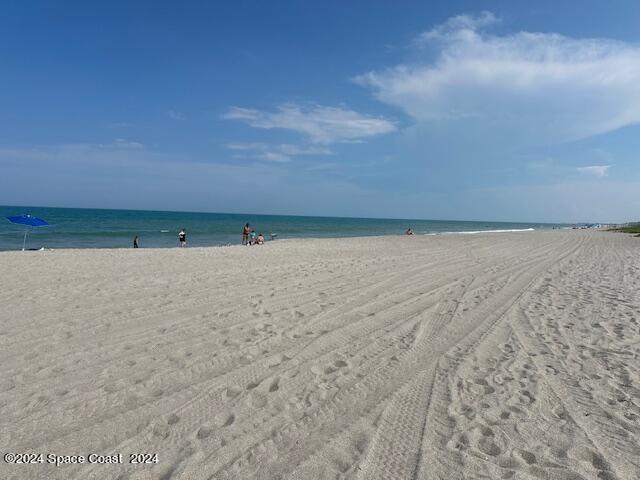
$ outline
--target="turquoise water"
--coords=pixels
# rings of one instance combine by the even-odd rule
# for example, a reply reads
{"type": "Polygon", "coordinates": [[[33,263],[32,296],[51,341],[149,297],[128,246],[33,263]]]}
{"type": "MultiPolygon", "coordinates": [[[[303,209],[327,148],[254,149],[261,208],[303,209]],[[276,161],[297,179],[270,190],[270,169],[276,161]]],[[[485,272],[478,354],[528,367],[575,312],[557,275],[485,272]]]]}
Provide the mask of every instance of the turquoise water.
{"type": "Polygon", "coordinates": [[[34,229],[29,234],[27,248],[130,248],[134,236],[139,235],[140,247],[177,247],[177,234],[182,227],[187,230],[188,246],[214,246],[240,243],[242,227],[248,221],[257,233],[263,233],[268,240],[273,232],[278,239],[314,237],[342,237],[401,234],[410,226],[416,234],[497,230],[547,229],[555,226],[550,224],[422,220],[283,216],[267,215],[121,210],[49,208],[45,207],[0,206],[0,250],[13,250],[22,248],[24,228],[6,221],[5,216],[27,213],[47,220],[51,226],[34,229]]]}

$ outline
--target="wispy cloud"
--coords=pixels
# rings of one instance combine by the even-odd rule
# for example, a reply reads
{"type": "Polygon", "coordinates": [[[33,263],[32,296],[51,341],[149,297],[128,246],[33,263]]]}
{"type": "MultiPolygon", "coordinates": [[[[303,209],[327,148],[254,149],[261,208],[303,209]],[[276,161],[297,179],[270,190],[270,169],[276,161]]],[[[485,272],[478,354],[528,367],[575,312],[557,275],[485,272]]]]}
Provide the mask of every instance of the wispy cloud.
{"type": "Polygon", "coordinates": [[[329,149],[322,146],[312,146],[302,147],[290,144],[270,144],[254,142],[248,143],[234,143],[226,145],[228,149],[240,152],[236,157],[243,158],[250,158],[267,161],[280,162],[289,162],[294,157],[308,155],[331,155],[334,153],[329,149]]]}
{"type": "Polygon", "coordinates": [[[81,143],[63,144],[54,146],[46,147],[45,148],[61,151],[66,151],[64,150],[72,151],[88,149],[113,150],[138,150],[146,148],[144,144],[139,142],[131,141],[122,138],[118,138],[109,143],[81,143]]]}
{"type": "Polygon", "coordinates": [[[312,172],[326,172],[337,171],[344,168],[344,164],[336,162],[321,162],[323,163],[318,163],[310,165],[306,168],[307,171],[312,172]]]}
{"type": "Polygon", "coordinates": [[[465,14],[452,17],[442,24],[437,26],[430,30],[422,33],[416,38],[417,44],[434,40],[439,40],[443,39],[448,40],[453,36],[463,36],[471,34],[486,27],[491,26],[499,22],[499,20],[492,12],[484,11],[479,15],[475,16],[465,14]]]}
{"type": "Polygon", "coordinates": [[[141,143],[127,140],[119,138],[115,140],[109,144],[101,144],[100,146],[103,148],[108,148],[129,149],[140,149],[145,148],[145,145],[141,143]]]}
{"type": "Polygon", "coordinates": [[[241,121],[255,128],[266,129],[288,129],[306,135],[313,143],[326,144],[355,141],[378,135],[389,133],[398,129],[392,121],[383,118],[365,115],[345,108],[321,106],[317,105],[305,107],[289,103],[280,106],[273,112],[237,107],[232,107],[223,115],[223,119],[241,121]]]}
{"type": "Polygon", "coordinates": [[[14,148],[0,147],[0,160],[8,163],[15,162],[45,161],[52,164],[74,162],[78,164],[88,165],[97,163],[116,164],[118,160],[122,160],[130,158],[138,158],[150,154],[143,143],[129,141],[122,139],[117,139],[110,143],[75,143],[39,146],[30,148],[14,148]]]}
{"type": "Polygon", "coordinates": [[[174,120],[181,121],[186,120],[186,118],[187,118],[185,114],[181,112],[173,110],[168,110],[166,113],[168,117],[174,120]]]}
{"type": "Polygon", "coordinates": [[[343,179],[329,176],[318,176],[301,168],[294,182],[284,164],[269,162],[216,163],[206,158],[195,157],[186,152],[167,153],[155,149],[105,148],[108,144],[76,143],[28,148],[0,146],[0,204],[44,204],[75,205],[80,197],[84,207],[161,209],[189,211],[212,211],[276,213],[284,214],[339,215],[364,216],[378,195],[343,179]],[[166,192],[180,190],[180,195],[167,195],[166,192]]]}
{"type": "Polygon", "coordinates": [[[383,102],[400,108],[419,123],[463,122],[473,125],[471,133],[477,137],[490,136],[502,131],[502,138],[520,146],[577,140],[640,122],[640,46],[607,39],[576,39],[553,33],[520,32],[501,36],[488,34],[480,29],[493,25],[497,20],[493,14],[486,12],[479,16],[460,15],[418,36],[414,45],[427,46],[431,49],[420,61],[424,49],[415,47],[414,60],[380,71],[373,71],[356,77],[357,83],[372,89],[376,97],[383,102]]]}
{"type": "Polygon", "coordinates": [[[577,170],[579,173],[591,176],[599,177],[600,178],[608,176],[609,169],[614,165],[596,165],[590,166],[578,167],[577,170]]]}
{"type": "Polygon", "coordinates": [[[85,174],[93,174],[101,169],[108,170],[111,176],[120,176],[123,168],[136,166],[145,168],[150,167],[147,173],[150,177],[155,177],[154,164],[158,169],[162,165],[171,164],[178,168],[182,165],[191,166],[197,164],[209,165],[232,166],[227,163],[217,163],[205,158],[195,157],[189,154],[171,153],[163,151],[135,142],[126,142],[121,140],[108,143],[75,143],[44,145],[27,148],[0,146],[0,167],[43,167],[60,168],[60,173],[73,177],[79,169],[85,174]]]}

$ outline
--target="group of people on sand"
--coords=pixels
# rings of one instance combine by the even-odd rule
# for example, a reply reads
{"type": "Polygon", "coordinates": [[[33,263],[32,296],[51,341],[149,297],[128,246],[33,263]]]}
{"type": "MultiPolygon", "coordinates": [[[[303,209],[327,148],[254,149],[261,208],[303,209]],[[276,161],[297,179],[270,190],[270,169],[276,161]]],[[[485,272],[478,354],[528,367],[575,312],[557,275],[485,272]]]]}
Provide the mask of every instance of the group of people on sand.
{"type": "MultiPolygon", "coordinates": [[[[251,228],[250,224],[246,222],[242,232],[242,245],[248,246],[253,245],[262,245],[265,243],[265,239],[262,233],[256,234],[255,230],[251,228]]],[[[182,247],[187,247],[187,236],[186,231],[183,227],[178,234],[179,246],[182,247]]],[[[139,248],[139,237],[135,236],[133,240],[133,248],[139,248]]],[[[413,235],[414,233],[412,229],[408,228],[405,232],[406,235],[413,235]]]]}
{"type": "MultiPolygon", "coordinates": [[[[262,233],[256,234],[255,230],[251,229],[250,224],[246,223],[243,229],[242,236],[242,245],[262,245],[265,243],[265,239],[262,233]]],[[[187,247],[187,234],[186,229],[182,228],[181,229],[178,234],[179,247],[187,247]]],[[[133,240],[133,248],[139,248],[139,237],[136,235],[133,240]]]]}
{"type": "Polygon", "coordinates": [[[261,245],[265,243],[265,239],[262,233],[256,234],[255,230],[251,228],[249,223],[246,223],[243,228],[242,235],[242,244],[247,246],[252,245],[261,245]]]}

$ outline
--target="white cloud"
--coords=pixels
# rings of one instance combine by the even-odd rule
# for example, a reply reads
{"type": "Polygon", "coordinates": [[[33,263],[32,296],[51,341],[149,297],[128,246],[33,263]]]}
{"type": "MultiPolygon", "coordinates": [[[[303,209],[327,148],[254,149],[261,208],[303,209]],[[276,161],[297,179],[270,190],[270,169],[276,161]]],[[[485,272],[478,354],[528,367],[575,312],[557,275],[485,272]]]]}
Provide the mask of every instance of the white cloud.
{"type": "Polygon", "coordinates": [[[352,110],[336,107],[329,107],[317,105],[306,108],[290,103],[279,106],[275,112],[269,112],[232,106],[223,116],[224,119],[241,121],[255,128],[268,129],[288,129],[308,136],[312,142],[323,144],[356,141],[366,138],[395,131],[398,127],[392,122],[383,118],[364,115],[352,110]]]}
{"type": "Polygon", "coordinates": [[[582,174],[599,177],[601,178],[607,176],[609,169],[614,165],[595,165],[593,166],[577,167],[577,171],[582,174]]]}
{"type": "Polygon", "coordinates": [[[464,122],[474,127],[470,132],[478,137],[499,137],[517,146],[537,145],[575,140],[611,131],[640,121],[640,46],[607,39],[575,39],[553,33],[520,32],[502,36],[486,34],[478,29],[494,24],[497,19],[489,12],[477,17],[459,16],[419,36],[416,44],[433,48],[436,55],[417,48],[414,54],[423,58],[380,71],[369,72],[356,78],[357,83],[372,89],[380,101],[398,107],[422,124],[441,127],[444,122],[464,122]]]}
{"type": "Polygon", "coordinates": [[[241,158],[251,158],[268,161],[281,162],[289,162],[293,157],[307,155],[333,155],[332,151],[326,147],[316,146],[301,147],[296,145],[288,144],[274,144],[276,145],[254,142],[248,143],[234,143],[226,145],[228,149],[241,152],[235,156],[241,158]]]}
{"type": "Polygon", "coordinates": [[[176,120],[181,121],[186,119],[186,115],[183,113],[178,111],[170,110],[166,112],[168,117],[174,120],[176,120]]]}
{"type": "Polygon", "coordinates": [[[476,31],[485,27],[493,25],[500,21],[492,12],[484,11],[478,16],[464,15],[460,15],[450,18],[444,23],[435,27],[428,31],[423,33],[417,37],[418,44],[435,39],[447,39],[453,36],[463,36],[476,31]]]}

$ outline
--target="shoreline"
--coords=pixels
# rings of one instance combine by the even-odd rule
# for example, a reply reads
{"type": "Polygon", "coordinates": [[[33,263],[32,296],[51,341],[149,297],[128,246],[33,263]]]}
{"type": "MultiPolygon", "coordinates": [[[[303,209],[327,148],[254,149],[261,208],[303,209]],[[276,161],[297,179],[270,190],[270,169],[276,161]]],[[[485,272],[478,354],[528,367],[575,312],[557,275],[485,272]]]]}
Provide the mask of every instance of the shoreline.
{"type": "MultiPolygon", "coordinates": [[[[379,234],[352,236],[336,236],[310,237],[312,236],[278,238],[273,240],[269,239],[265,240],[265,245],[275,243],[298,241],[331,240],[350,239],[368,239],[406,237],[413,237],[417,238],[435,236],[472,235],[513,233],[526,233],[551,231],[576,230],[568,227],[552,229],[554,228],[537,229],[532,228],[522,229],[459,231],[424,233],[414,232],[413,236],[402,233],[394,234],[379,234]]],[[[32,248],[24,250],[32,252],[42,252],[66,250],[134,250],[133,246],[123,247],[62,247],[52,248],[44,247],[36,249],[32,248]]],[[[235,247],[245,247],[240,243],[236,244],[202,245],[184,247],[187,249],[201,249],[235,247]]],[[[144,245],[136,250],[165,250],[182,249],[179,245],[163,247],[144,247],[144,245]]],[[[7,252],[22,252],[21,248],[13,250],[0,250],[0,254],[7,252]]],[[[600,229],[590,229],[595,231],[600,229]]]]}
{"type": "MultiPolygon", "coordinates": [[[[48,222],[49,226],[33,230],[29,235],[27,246],[37,248],[129,248],[135,236],[139,237],[141,247],[156,247],[169,248],[177,245],[177,235],[181,228],[186,229],[188,242],[194,246],[220,246],[239,243],[243,225],[248,222],[257,234],[261,232],[269,239],[271,234],[277,234],[279,239],[290,238],[336,238],[403,234],[409,227],[418,234],[537,228],[542,229],[564,226],[559,224],[548,224],[525,222],[459,221],[326,217],[221,214],[209,213],[155,212],[144,212],[132,210],[35,209],[25,211],[48,222]]],[[[17,250],[22,243],[24,232],[22,228],[0,219],[0,250],[17,250]]],[[[1,217],[26,212],[21,209],[0,207],[1,217]]]]}

